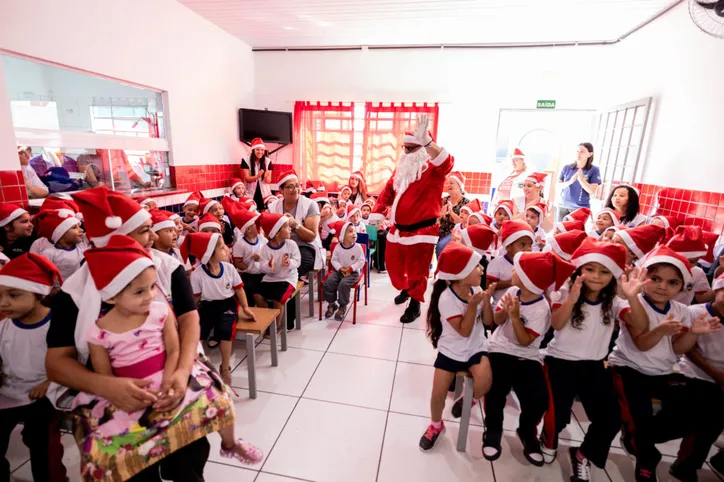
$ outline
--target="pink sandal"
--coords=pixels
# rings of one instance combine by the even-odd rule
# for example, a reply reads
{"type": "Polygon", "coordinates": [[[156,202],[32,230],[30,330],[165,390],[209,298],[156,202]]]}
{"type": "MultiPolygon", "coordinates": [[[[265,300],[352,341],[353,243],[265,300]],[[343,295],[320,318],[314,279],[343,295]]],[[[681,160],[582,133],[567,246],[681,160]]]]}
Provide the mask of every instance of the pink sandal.
{"type": "Polygon", "coordinates": [[[245,442],[241,439],[237,439],[234,446],[226,450],[222,445],[220,449],[220,455],[225,458],[233,458],[246,465],[251,465],[256,464],[262,461],[264,456],[262,451],[248,442],[245,442]]]}

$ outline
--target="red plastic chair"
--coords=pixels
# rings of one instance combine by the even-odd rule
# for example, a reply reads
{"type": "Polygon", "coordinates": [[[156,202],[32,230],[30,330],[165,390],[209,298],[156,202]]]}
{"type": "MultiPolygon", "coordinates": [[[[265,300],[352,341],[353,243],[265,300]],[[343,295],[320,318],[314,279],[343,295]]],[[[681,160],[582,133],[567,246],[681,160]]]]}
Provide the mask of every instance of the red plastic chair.
{"type": "MultiPolygon", "coordinates": [[[[353,297],[353,324],[356,324],[357,304],[360,293],[360,288],[364,286],[364,305],[368,305],[368,287],[365,281],[367,270],[367,261],[365,264],[360,274],[360,277],[353,287],[354,292],[353,297]]],[[[331,265],[331,255],[328,264],[327,273],[319,284],[320,290],[318,298],[319,300],[319,320],[322,320],[323,298],[323,284],[334,269],[331,265]]],[[[333,243],[330,247],[330,254],[332,254],[338,243],[333,243]]],[[[363,252],[366,260],[366,252],[367,248],[364,244],[359,244],[363,247],[363,252]]]]}

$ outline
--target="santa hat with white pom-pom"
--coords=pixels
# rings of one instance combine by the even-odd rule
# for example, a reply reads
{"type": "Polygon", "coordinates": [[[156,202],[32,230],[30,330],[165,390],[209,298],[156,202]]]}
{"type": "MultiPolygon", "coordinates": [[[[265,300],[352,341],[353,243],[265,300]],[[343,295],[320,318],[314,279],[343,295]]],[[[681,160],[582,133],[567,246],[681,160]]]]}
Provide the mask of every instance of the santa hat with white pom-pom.
{"type": "Polygon", "coordinates": [[[151,215],[135,201],[124,194],[108,190],[104,185],[73,194],[72,196],[84,217],[85,222],[86,234],[96,247],[102,247],[106,245],[112,235],[128,235],[147,221],[151,219],[151,215]]]}

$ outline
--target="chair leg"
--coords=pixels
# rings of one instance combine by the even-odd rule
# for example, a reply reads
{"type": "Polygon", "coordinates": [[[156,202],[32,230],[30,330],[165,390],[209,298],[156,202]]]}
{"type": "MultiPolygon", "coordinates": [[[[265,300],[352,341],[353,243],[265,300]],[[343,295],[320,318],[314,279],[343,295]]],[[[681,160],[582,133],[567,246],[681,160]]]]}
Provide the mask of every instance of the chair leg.
{"type": "Polygon", "coordinates": [[[455,381],[454,401],[455,400],[456,400],[461,396],[463,388],[464,381],[464,377],[460,376],[456,376],[455,381]]]}
{"type": "Polygon", "coordinates": [[[270,326],[270,333],[271,355],[271,365],[275,367],[278,366],[278,347],[277,349],[278,337],[276,327],[276,320],[270,326]]]}
{"type": "Polygon", "coordinates": [[[356,323],[357,307],[357,299],[359,295],[359,287],[357,287],[355,291],[356,291],[354,300],[353,301],[353,325],[357,324],[356,323]]]}
{"type": "MultiPolygon", "coordinates": [[[[247,365],[248,371],[249,393],[251,399],[256,399],[257,395],[255,372],[255,355],[254,334],[246,334],[247,365]]],[[[275,330],[275,324],[274,327],[275,330]]]]}
{"type": "Polygon", "coordinates": [[[467,437],[470,423],[473,395],[473,390],[474,386],[473,379],[469,377],[465,377],[465,382],[462,413],[460,421],[460,425],[457,444],[457,451],[462,452],[466,452],[467,437]]]}
{"type": "MultiPolygon", "coordinates": [[[[309,316],[313,318],[314,316],[314,299],[315,295],[314,290],[314,280],[315,274],[312,270],[308,275],[309,284],[308,293],[309,301],[308,299],[309,307],[309,316]]],[[[301,329],[301,324],[300,322],[297,329],[301,329]]],[[[299,318],[301,321],[301,315],[299,312],[299,318]]]]}
{"type": "MultiPolygon", "coordinates": [[[[364,287],[365,302],[365,306],[369,305],[368,304],[368,286],[366,283],[364,287]]],[[[366,281],[368,282],[369,280],[369,276],[366,281]]]]}
{"type": "MultiPolygon", "coordinates": [[[[301,299],[302,295],[300,290],[296,296],[294,301],[296,310],[295,311],[295,326],[297,330],[301,330],[302,326],[301,303],[301,299]]],[[[314,317],[313,308],[310,316],[314,317]]],[[[313,305],[313,298],[312,303],[313,305]]]]}

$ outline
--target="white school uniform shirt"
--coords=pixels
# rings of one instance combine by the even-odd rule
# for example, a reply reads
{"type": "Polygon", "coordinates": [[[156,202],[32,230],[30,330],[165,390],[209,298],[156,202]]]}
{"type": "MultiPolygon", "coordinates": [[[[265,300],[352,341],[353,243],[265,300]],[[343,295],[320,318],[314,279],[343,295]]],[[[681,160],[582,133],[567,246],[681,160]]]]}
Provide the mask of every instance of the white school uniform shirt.
{"type": "Polygon", "coordinates": [[[26,325],[8,318],[0,321],[0,357],[3,361],[2,373],[6,377],[0,389],[0,409],[24,406],[33,402],[27,397],[32,388],[43,382],[47,379],[45,368],[45,357],[47,350],[46,338],[50,323],[51,312],[46,318],[33,325],[26,325]]]}
{"type": "MultiPolygon", "coordinates": [[[[513,261],[508,258],[506,254],[492,259],[488,265],[486,273],[486,277],[490,282],[505,281],[511,281],[512,279],[513,261]]],[[[505,293],[507,289],[497,289],[493,295],[493,302],[495,306],[498,303],[505,293]]]]}
{"type": "Polygon", "coordinates": [[[691,305],[694,300],[696,295],[701,295],[711,290],[711,287],[707,278],[706,274],[703,269],[698,266],[696,266],[691,269],[692,275],[692,281],[683,288],[682,291],[675,296],[674,300],[686,305],[691,305]]]}
{"type": "Polygon", "coordinates": [[[186,222],[185,219],[185,215],[180,218],[182,219],[182,223],[186,224],[191,227],[195,230],[198,231],[198,226],[199,216],[194,216],[194,219],[190,222],[186,222]]]}
{"type": "MultiPolygon", "coordinates": [[[[622,298],[614,297],[610,318],[603,317],[602,303],[592,303],[588,301],[584,301],[582,308],[584,319],[579,329],[572,326],[570,318],[561,330],[555,330],[553,338],[545,350],[542,350],[543,354],[555,358],[574,361],[585,360],[603,360],[608,354],[610,341],[613,334],[616,319],[623,321],[623,317],[630,309],[628,302],[622,298]]],[[[567,283],[559,291],[561,298],[552,304],[552,310],[562,305],[569,296],[569,287],[567,283]]]]}
{"type": "Polygon", "coordinates": [[[346,247],[341,243],[339,243],[334,250],[331,259],[331,263],[335,270],[338,271],[344,267],[351,267],[353,272],[360,273],[365,263],[365,257],[363,249],[361,245],[355,242],[351,247],[346,247]]]}
{"type": "Polygon", "coordinates": [[[645,215],[641,214],[637,214],[634,218],[634,219],[627,223],[621,226],[623,228],[627,228],[625,229],[636,227],[640,225],[645,224],[647,223],[648,219],[645,215]]]}
{"type": "Polygon", "coordinates": [[[341,219],[333,212],[332,216],[321,224],[321,235],[322,239],[326,239],[329,235],[331,231],[331,225],[335,223],[341,219]]]}
{"type": "Polygon", "coordinates": [[[225,262],[220,262],[220,271],[218,275],[212,275],[206,265],[198,265],[191,274],[190,281],[193,292],[195,296],[200,296],[201,301],[208,301],[225,300],[235,296],[235,290],[243,287],[243,283],[239,274],[234,266],[225,262]]]}
{"type": "MultiPolygon", "coordinates": [[[[515,334],[510,317],[492,333],[489,343],[489,352],[494,353],[503,353],[530,360],[542,361],[542,357],[539,349],[541,342],[551,325],[551,310],[548,302],[543,295],[531,302],[520,303],[520,317],[526,330],[537,338],[528,346],[520,345],[515,334]]],[[[509,288],[506,293],[516,297],[520,297],[520,289],[514,286],[509,288]]],[[[499,302],[494,311],[501,311],[503,306],[499,302]]]]}
{"type": "MultiPolygon", "coordinates": [[[[697,346],[702,356],[714,367],[719,370],[724,370],[724,328],[716,332],[698,336],[697,346]]],[[[684,355],[680,360],[680,372],[685,376],[711,382],[715,381],[684,355]]],[[[710,316],[719,318],[720,322],[724,324],[724,319],[714,314],[710,303],[687,307],[692,321],[702,313],[706,313],[710,316]]]]}
{"type": "Polygon", "coordinates": [[[295,242],[289,240],[285,240],[280,247],[273,247],[268,243],[262,247],[260,264],[261,272],[265,274],[261,282],[286,282],[294,286],[298,279],[298,269],[301,263],[301,255],[298,247],[295,242]],[[282,262],[285,255],[288,255],[290,263],[289,267],[283,267],[282,262]],[[273,257],[274,261],[274,272],[271,271],[269,263],[273,257]]]}
{"type": "Polygon", "coordinates": [[[254,254],[259,254],[261,257],[261,250],[267,243],[266,238],[260,234],[259,234],[255,243],[251,243],[246,237],[242,236],[237,240],[232,249],[232,258],[236,260],[240,260],[249,267],[242,273],[253,274],[262,274],[260,261],[253,261],[254,254]]]}
{"type": "Polygon", "coordinates": [[[28,183],[34,187],[43,189],[48,191],[48,187],[43,183],[32,166],[29,164],[27,165],[22,165],[21,168],[24,176],[28,183]]]}
{"type": "Polygon", "coordinates": [[[50,244],[42,250],[39,254],[45,257],[56,265],[60,273],[63,280],[67,279],[79,269],[84,259],[84,253],[91,245],[85,240],[77,244],[73,247],[68,249],[59,247],[56,245],[50,244]]]}
{"type": "Polygon", "coordinates": [[[592,229],[594,230],[587,231],[587,233],[586,233],[588,236],[597,240],[600,240],[602,233],[598,233],[600,232],[596,229],[592,229]]]}
{"type": "Polygon", "coordinates": [[[366,234],[366,230],[365,223],[364,223],[360,221],[359,223],[353,225],[356,233],[362,233],[366,234]]]}
{"type": "Polygon", "coordinates": [[[171,250],[167,252],[160,251],[154,248],[153,251],[163,254],[167,255],[176,260],[184,266],[185,271],[191,271],[193,268],[189,260],[184,261],[179,248],[171,248],[171,250]]]}
{"type": "MultiPolygon", "coordinates": [[[[628,330],[624,325],[621,329],[614,348],[609,357],[609,363],[614,366],[626,366],[644,374],[653,376],[671,374],[680,356],[673,351],[672,337],[665,336],[650,350],[643,352],[636,347],[628,330]]],[[[691,316],[687,307],[677,301],[670,301],[664,310],[657,309],[642,292],[638,297],[647,314],[649,323],[649,332],[657,327],[669,314],[673,314],[674,319],[681,321],[684,326],[691,327],[691,316]]]]}
{"type": "Polygon", "coordinates": [[[538,226],[534,231],[534,241],[532,245],[532,252],[541,252],[547,243],[546,242],[546,235],[545,231],[538,226]],[[539,243],[542,239],[543,243],[539,243]]]}
{"type": "MultiPolygon", "coordinates": [[[[464,317],[468,308],[468,303],[460,298],[453,290],[451,285],[440,296],[438,303],[442,327],[442,332],[438,342],[438,352],[451,359],[461,362],[466,362],[478,352],[488,352],[488,344],[481,316],[481,310],[482,304],[477,307],[477,312],[472,331],[468,337],[461,336],[450,324],[451,320],[464,317]]],[[[471,293],[482,291],[480,286],[471,287],[471,293]]]]}
{"type": "Polygon", "coordinates": [[[34,241],[29,249],[29,252],[36,254],[42,255],[43,251],[55,245],[51,241],[44,237],[39,237],[34,241]]]}

